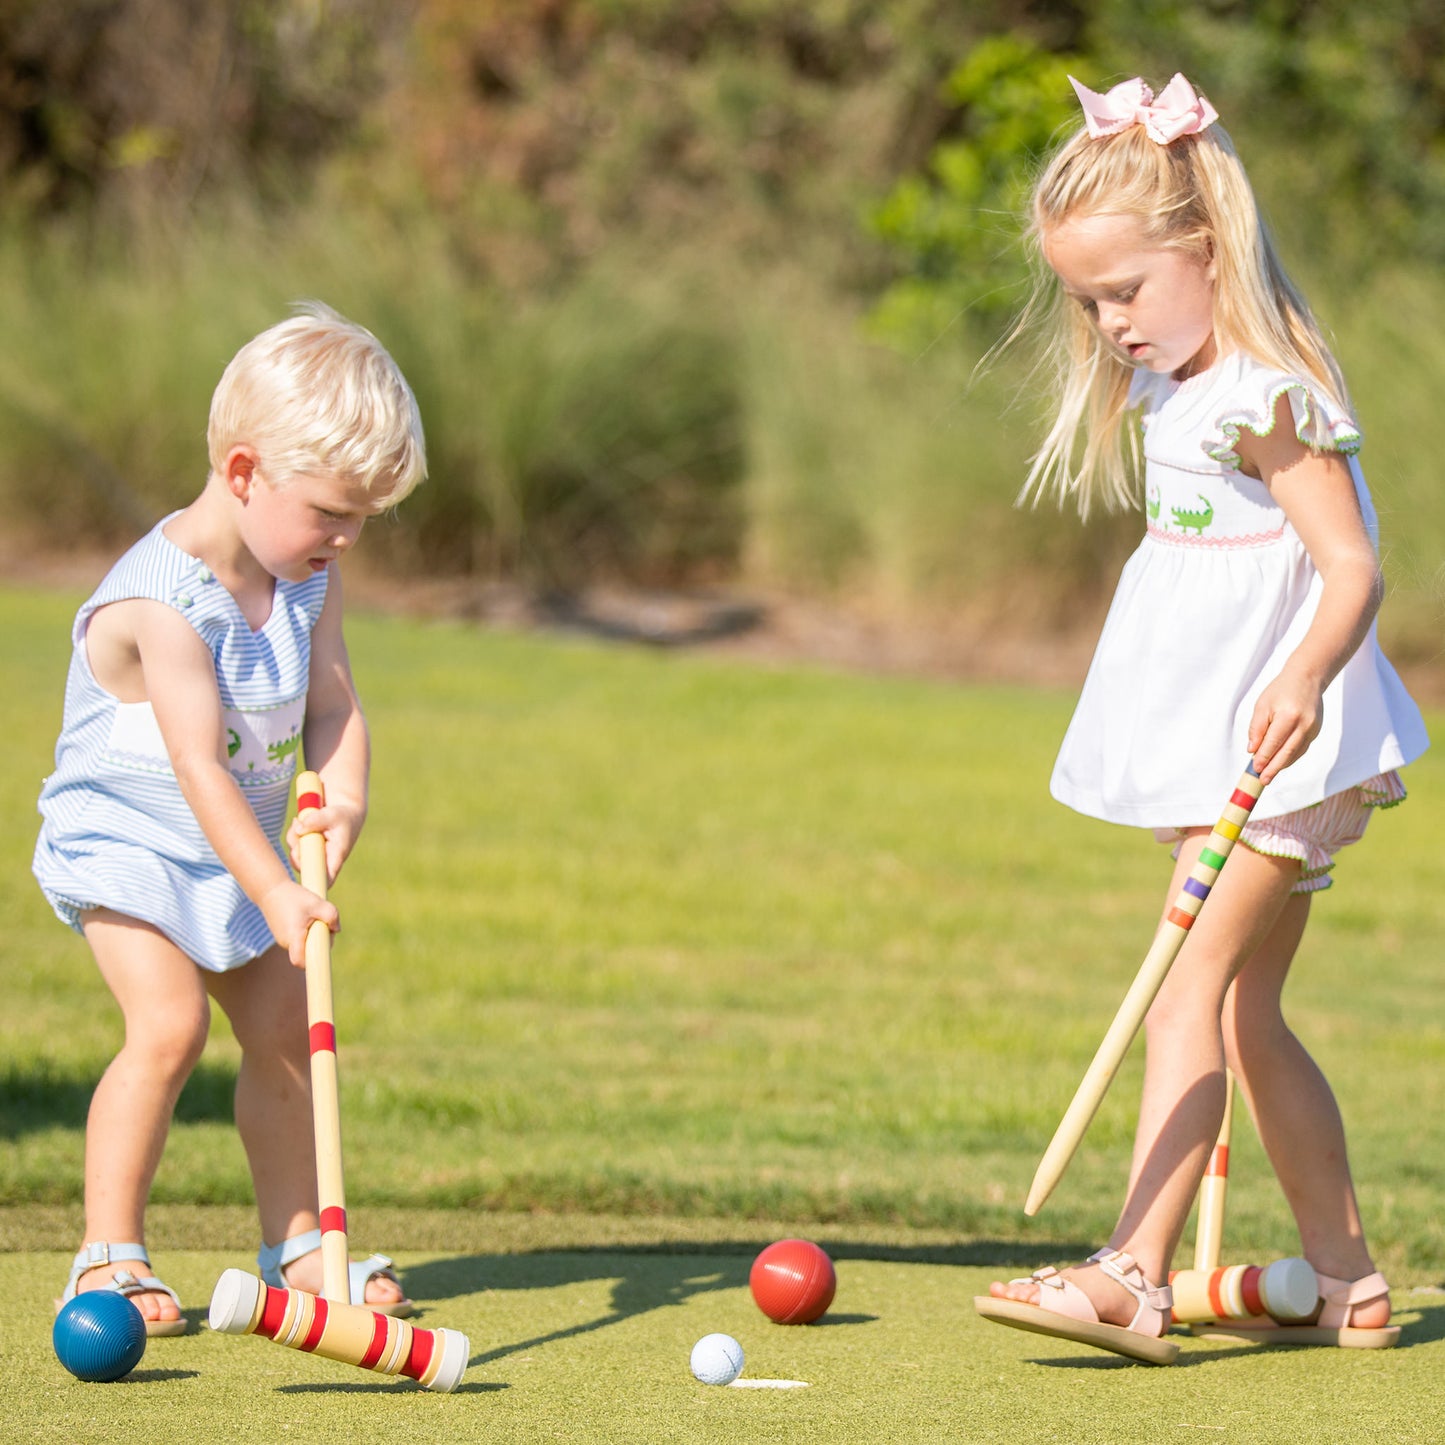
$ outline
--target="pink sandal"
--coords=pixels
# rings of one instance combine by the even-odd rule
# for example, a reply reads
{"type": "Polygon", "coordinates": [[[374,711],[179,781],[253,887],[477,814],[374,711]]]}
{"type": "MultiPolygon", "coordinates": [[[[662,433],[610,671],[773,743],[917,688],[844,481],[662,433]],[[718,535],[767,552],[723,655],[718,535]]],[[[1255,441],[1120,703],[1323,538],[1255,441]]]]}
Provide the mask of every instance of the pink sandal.
{"type": "Polygon", "coordinates": [[[1389,1348],[1397,1343],[1401,1332],[1399,1326],[1359,1327],[1351,1323],[1356,1308],[1389,1294],[1389,1285],[1379,1271],[1354,1281],[1342,1280],[1316,1273],[1317,1287],[1322,1304],[1316,1321],[1303,1324],[1281,1324],[1267,1318],[1194,1325],[1190,1331],[1198,1337],[1246,1339],[1267,1344],[1319,1346],[1371,1349],[1389,1348]]]}
{"type": "Polygon", "coordinates": [[[1040,1301],[1036,1304],[987,1296],[974,1297],[977,1314],[998,1324],[1105,1349],[1149,1364],[1163,1365],[1175,1362],[1179,1346],[1161,1337],[1171,1321],[1172,1291],[1168,1285],[1158,1286],[1147,1280],[1135,1260],[1126,1253],[1105,1247],[1089,1257],[1105,1276],[1126,1289],[1139,1305],[1128,1327],[1100,1322],[1092,1302],[1083,1290],[1049,1266],[1034,1272],[1027,1280],[1014,1280],[1009,1283],[1037,1282],[1040,1301]]]}

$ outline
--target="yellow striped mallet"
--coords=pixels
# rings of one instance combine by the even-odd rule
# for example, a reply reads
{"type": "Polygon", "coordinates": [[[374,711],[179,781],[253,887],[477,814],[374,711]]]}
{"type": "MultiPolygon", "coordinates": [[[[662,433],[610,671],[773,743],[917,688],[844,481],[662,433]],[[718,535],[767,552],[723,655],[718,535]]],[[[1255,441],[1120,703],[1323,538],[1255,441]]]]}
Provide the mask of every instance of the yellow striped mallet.
{"type": "MultiPolygon", "coordinates": [[[[229,1268],[221,1275],[210,1303],[209,1322],[214,1330],[236,1334],[255,1333],[296,1349],[383,1373],[411,1377],[428,1389],[446,1393],[456,1389],[470,1360],[470,1340],[458,1331],[422,1329],[350,1301],[349,1260],[343,1174],[329,928],[319,920],[311,924],[304,945],[319,1210],[322,1240],[323,1298],[290,1288],[277,1288],[244,1271],[229,1268]]],[[[300,840],[301,881],[307,888],[325,898],[328,885],[324,838],[320,831],[303,833],[300,840]]],[[[297,778],[298,814],[322,807],[325,796],[320,776],[306,771],[297,778]]]]}
{"type": "Polygon", "coordinates": [[[1251,762],[1241,777],[1194,866],[1160,926],[1153,943],[1055,1133],[1036,1172],[1023,1210],[1028,1217],[1037,1214],[1068,1166],[1173,963],[1264,787],[1251,762]]]}

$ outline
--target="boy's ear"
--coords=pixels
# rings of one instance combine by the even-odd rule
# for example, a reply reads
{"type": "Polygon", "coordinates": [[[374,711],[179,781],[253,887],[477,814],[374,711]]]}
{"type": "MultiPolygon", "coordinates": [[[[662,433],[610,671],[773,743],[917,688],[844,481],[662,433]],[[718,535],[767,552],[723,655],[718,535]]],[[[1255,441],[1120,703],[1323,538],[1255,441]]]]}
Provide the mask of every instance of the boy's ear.
{"type": "Polygon", "coordinates": [[[229,491],[240,501],[248,500],[255,477],[258,456],[254,449],[245,445],[237,445],[228,452],[223,463],[223,477],[229,491]]]}

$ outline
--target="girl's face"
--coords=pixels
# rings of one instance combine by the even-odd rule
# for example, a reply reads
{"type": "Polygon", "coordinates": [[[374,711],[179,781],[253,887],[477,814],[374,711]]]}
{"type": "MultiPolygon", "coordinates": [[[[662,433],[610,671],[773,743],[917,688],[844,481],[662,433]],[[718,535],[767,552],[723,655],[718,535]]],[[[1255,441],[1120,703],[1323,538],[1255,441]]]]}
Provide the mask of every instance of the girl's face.
{"type": "Polygon", "coordinates": [[[1079,304],[1103,336],[1129,364],[1182,379],[1210,366],[1217,355],[1213,331],[1214,263],[1194,254],[1146,240],[1141,221],[1125,215],[1097,214],[1070,217],[1049,231],[1042,242],[1045,258],[1059,278],[1067,294],[1079,304]]]}

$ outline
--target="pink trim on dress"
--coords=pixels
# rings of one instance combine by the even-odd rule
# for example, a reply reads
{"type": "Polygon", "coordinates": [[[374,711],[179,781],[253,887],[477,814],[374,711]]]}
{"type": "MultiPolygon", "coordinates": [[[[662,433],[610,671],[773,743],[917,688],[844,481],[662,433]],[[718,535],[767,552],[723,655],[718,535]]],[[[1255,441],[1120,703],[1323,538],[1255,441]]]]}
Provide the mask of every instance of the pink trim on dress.
{"type": "Polygon", "coordinates": [[[1146,527],[1146,535],[1154,540],[1168,545],[1217,550],[1250,548],[1267,546],[1282,540],[1285,530],[1283,526],[1267,531],[1229,537],[1201,536],[1173,532],[1149,522],[1146,527]]]}

